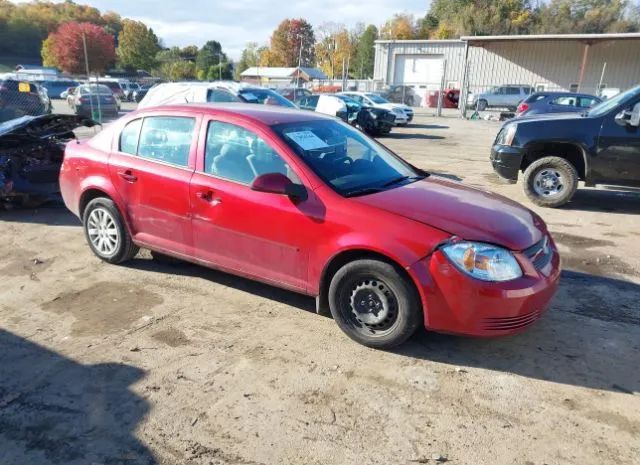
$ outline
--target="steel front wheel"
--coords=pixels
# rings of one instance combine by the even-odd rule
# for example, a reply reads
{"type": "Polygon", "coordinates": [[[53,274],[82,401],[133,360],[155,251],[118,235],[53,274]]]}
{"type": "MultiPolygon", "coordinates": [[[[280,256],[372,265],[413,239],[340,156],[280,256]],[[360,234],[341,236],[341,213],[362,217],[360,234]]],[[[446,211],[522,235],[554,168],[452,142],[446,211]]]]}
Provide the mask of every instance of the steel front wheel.
{"type": "Polygon", "coordinates": [[[419,297],[413,285],[391,264],[377,260],[357,260],[344,266],[334,276],[329,287],[329,302],[332,315],[339,327],[352,339],[369,347],[381,349],[388,349],[403,343],[412,336],[422,321],[422,311],[419,297]]]}
{"type": "Polygon", "coordinates": [[[579,176],[574,166],[568,161],[561,157],[545,157],[535,161],[525,170],[524,177],[524,189],[527,196],[537,205],[547,207],[558,207],[567,203],[573,196],[577,188],[579,176]]]}
{"type": "Polygon", "coordinates": [[[133,242],[130,235],[114,202],[110,199],[101,197],[91,200],[86,207],[83,216],[83,225],[86,239],[93,253],[105,262],[116,264],[126,261],[134,257],[139,249],[133,242]]]}

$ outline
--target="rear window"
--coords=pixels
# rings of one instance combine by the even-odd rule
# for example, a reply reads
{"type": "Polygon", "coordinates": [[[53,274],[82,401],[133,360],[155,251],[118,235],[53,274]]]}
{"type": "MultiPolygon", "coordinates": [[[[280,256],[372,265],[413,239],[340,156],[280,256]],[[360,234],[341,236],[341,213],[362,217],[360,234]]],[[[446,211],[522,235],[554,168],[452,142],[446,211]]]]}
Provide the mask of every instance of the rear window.
{"type": "Polygon", "coordinates": [[[536,95],[532,95],[525,100],[525,103],[533,103],[541,100],[546,98],[547,96],[548,95],[540,94],[534,94],[536,95]]]}
{"type": "Polygon", "coordinates": [[[6,90],[14,92],[27,92],[36,93],[38,92],[37,85],[35,84],[24,81],[9,80],[1,81],[1,86],[6,90]]]}

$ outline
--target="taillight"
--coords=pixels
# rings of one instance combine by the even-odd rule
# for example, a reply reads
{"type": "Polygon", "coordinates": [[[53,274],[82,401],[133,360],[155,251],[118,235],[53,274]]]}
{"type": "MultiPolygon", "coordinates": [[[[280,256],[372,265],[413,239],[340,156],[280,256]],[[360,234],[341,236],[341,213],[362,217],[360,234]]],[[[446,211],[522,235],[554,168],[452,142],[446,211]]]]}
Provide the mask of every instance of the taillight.
{"type": "Polygon", "coordinates": [[[517,108],[517,113],[522,113],[528,110],[529,106],[529,105],[525,103],[521,103],[517,108]]]}

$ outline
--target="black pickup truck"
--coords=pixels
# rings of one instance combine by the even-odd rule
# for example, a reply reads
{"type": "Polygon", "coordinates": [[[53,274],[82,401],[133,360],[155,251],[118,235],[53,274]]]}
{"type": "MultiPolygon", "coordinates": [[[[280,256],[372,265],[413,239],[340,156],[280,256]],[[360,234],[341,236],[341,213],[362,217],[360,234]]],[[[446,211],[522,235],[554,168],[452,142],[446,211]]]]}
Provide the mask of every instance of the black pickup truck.
{"type": "Polygon", "coordinates": [[[504,124],[498,134],[491,150],[491,161],[494,169],[499,176],[513,182],[517,181],[519,172],[523,172],[524,192],[535,204],[548,207],[558,207],[568,202],[574,194],[581,179],[587,187],[599,184],[627,187],[640,187],[640,85],[605,101],[582,114],[555,114],[516,118],[504,124]]]}

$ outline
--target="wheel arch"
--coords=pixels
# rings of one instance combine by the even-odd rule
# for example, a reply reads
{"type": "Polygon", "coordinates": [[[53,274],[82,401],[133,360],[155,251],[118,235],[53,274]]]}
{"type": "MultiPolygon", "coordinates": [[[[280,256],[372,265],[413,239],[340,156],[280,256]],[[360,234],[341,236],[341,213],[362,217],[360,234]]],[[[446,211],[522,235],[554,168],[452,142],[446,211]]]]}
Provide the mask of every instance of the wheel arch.
{"type": "Polygon", "coordinates": [[[318,294],[316,298],[316,312],[323,314],[329,314],[329,304],[328,300],[329,288],[332,279],[338,270],[347,264],[356,260],[373,259],[383,261],[395,267],[398,271],[410,284],[414,289],[422,305],[422,301],[418,286],[415,280],[407,270],[407,268],[402,266],[399,261],[381,252],[375,250],[362,247],[356,247],[340,251],[330,258],[325,265],[320,276],[318,288],[318,294]]]}
{"type": "Polygon", "coordinates": [[[530,144],[525,147],[524,156],[520,168],[523,173],[534,161],[549,156],[554,156],[562,158],[570,162],[576,169],[578,173],[579,179],[585,181],[588,177],[587,151],[580,143],[572,141],[537,141],[530,144]]]}

